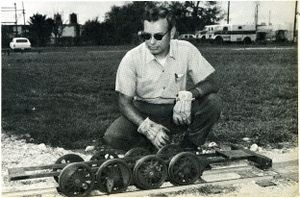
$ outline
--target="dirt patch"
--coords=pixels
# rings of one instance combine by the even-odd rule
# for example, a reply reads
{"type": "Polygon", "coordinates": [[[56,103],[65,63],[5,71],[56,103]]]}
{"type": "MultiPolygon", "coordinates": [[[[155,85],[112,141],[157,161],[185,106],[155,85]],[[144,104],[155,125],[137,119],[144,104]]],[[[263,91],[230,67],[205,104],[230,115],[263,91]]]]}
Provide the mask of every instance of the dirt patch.
{"type": "Polygon", "coordinates": [[[149,195],[152,197],[171,197],[178,196],[182,197],[187,196],[197,196],[195,197],[202,196],[218,196],[221,194],[225,194],[236,191],[238,189],[232,185],[226,186],[212,185],[208,185],[206,186],[205,186],[197,188],[192,188],[188,190],[184,190],[168,193],[161,193],[149,195]]]}

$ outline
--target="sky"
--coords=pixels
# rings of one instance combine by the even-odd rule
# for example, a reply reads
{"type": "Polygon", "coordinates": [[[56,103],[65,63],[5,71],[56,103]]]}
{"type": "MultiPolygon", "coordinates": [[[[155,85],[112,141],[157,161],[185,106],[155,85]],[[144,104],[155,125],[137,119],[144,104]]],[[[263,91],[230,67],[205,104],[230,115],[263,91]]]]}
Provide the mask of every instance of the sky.
{"type": "MultiPolygon", "coordinates": [[[[52,18],[55,13],[59,13],[62,14],[63,22],[68,23],[69,21],[69,14],[73,13],[73,12],[77,14],[78,22],[83,25],[87,20],[91,20],[97,17],[100,21],[104,21],[105,13],[109,11],[113,5],[121,6],[129,1],[99,1],[94,0],[90,1],[84,0],[45,0],[41,1],[35,0],[2,0],[0,4],[1,6],[1,22],[15,22],[15,15],[14,11],[6,12],[3,10],[7,10],[6,7],[14,7],[14,3],[16,3],[18,11],[17,17],[18,21],[18,24],[24,24],[22,12],[22,2],[24,3],[25,15],[25,19],[26,23],[32,15],[37,13],[45,15],[52,18]]],[[[290,0],[284,1],[272,1],[267,1],[230,1],[230,23],[235,24],[254,24],[254,19],[256,3],[257,2],[259,3],[258,12],[258,23],[265,22],[267,25],[270,21],[273,24],[279,24],[287,26],[293,26],[295,9],[295,1],[290,0]]],[[[227,9],[228,1],[220,1],[219,4],[222,10],[227,14],[227,9]]]]}

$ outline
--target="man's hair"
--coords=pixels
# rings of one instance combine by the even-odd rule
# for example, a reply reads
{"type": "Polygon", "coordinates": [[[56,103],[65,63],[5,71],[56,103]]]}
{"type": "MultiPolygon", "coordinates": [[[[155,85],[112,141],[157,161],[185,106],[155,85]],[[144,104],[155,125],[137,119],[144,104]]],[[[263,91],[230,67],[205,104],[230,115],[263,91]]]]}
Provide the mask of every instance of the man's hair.
{"type": "Polygon", "coordinates": [[[172,12],[168,9],[166,7],[153,5],[146,5],[143,16],[143,21],[146,20],[152,22],[154,22],[160,19],[166,19],[168,23],[168,29],[170,29],[175,26],[176,23],[175,18],[172,12]]]}

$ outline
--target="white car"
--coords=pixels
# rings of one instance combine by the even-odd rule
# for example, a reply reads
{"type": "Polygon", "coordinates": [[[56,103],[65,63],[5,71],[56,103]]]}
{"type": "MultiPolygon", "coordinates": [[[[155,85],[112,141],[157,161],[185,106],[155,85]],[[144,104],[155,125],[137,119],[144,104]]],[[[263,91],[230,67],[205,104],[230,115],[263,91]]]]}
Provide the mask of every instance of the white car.
{"type": "Polygon", "coordinates": [[[194,34],[182,34],[180,35],[179,35],[178,39],[183,40],[192,40],[196,38],[194,34]]]}
{"type": "Polygon", "coordinates": [[[14,37],[10,43],[10,48],[14,50],[20,50],[31,49],[31,44],[29,40],[29,39],[22,37],[16,37],[15,39],[14,37]]]}

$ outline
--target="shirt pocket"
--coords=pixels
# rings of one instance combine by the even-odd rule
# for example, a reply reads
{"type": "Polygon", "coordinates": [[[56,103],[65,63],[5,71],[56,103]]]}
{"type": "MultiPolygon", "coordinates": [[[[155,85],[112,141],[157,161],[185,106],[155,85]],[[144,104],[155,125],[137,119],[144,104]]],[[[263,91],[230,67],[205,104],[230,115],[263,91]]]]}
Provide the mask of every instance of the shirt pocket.
{"type": "Polygon", "coordinates": [[[186,77],[186,73],[182,73],[178,72],[179,73],[175,73],[174,76],[175,83],[177,91],[183,90],[185,89],[186,77]]]}
{"type": "Polygon", "coordinates": [[[175,83],[179,83],[182,82],[185,77],[185,74],[183,73],[176,73],[174,74],[175,78],[175,83]]]}

